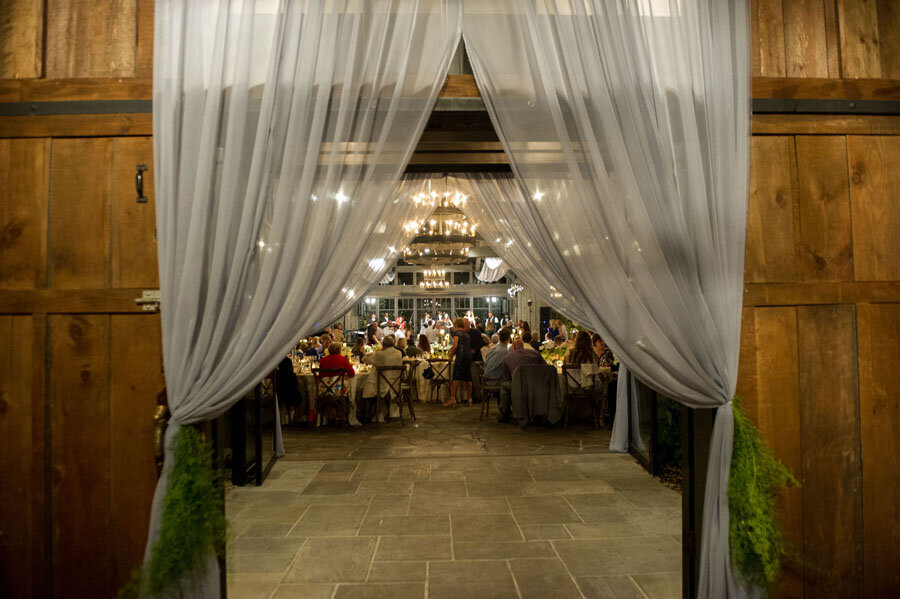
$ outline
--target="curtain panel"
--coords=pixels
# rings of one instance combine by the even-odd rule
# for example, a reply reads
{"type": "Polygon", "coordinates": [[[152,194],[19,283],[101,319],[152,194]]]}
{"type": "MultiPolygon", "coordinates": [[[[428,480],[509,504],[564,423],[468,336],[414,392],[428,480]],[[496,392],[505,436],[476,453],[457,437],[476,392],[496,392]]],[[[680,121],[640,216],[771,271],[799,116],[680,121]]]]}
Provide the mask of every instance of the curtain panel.
{"type": "Polygon", "coordinates": [[[701,546],[699,597],[741,597],[745,594],[732,573],[729,552],[727,486],[733,442],[732,398],[737,376],[749,165],[749,89],[747,7],[743,0],[553,0],[480,2],[465,0],[463,33],[478,85],[522,192],[513,201],[520,212],[505,211],[505,217],[521,229],[494,237],[495,249],[517,272],[524,259],[538,260],[529,272],[539,291],[563,312],[599,331],[631,373],[657,390],[694,408],[718,408],[711,446],[701,546]]]}
{"type": "MultiPolygon", "coordinates": [[[[267,373],[298,339],[327,325],[351,308],[368,288],[380,281],[410,238],[402,224],[427,215],[404,195],[425,178],[413,178],[396,187],[439,93],[460,36],[460,3],[456,0],[289,1],[263,0],[157,0],[155,7],[153,110],[155,175],[164,363],[172,421],[167,434],[167,465],[156,489],[147,548],[148,559],[159,535],[161,505],[171,471],[171,445],[180,426],[218,417],[267,373]]],[[[218,577],[213,558],[194,582],[172,581],[187,596],[218,596],[218,577]]]]}

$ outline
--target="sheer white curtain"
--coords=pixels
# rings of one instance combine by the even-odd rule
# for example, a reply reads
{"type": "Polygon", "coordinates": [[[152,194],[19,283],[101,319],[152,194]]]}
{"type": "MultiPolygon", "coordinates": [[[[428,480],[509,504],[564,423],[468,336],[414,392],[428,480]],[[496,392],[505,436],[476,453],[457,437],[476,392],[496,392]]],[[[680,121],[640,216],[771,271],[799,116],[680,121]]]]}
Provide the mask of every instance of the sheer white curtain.
{"type": "MultiPolygon", "coordinates": [[[[526,200],[515,219],[541,233],[526,251],[541,257],[537,273],[556,302],[600,331],[630,371],[657,390],[694,407],[718,407],[705,500],[699,591],[701,597],[738,597],[744,594],[731,571],[728,543],[727,483],[733,440],[732,398],[737,376],[748,170],[749,122],[747,8],[743,0],[617,0],[546,0],[481,2],[465,0],[463,32],[478,84],[526,200]]],[[[518,242],[514,235],[494,248],[517,270],[512,254],[518,242]]]]}
{"type": "Polygon", "coordinates": [[[489,257],[484,259],[480,270],[476,275],[477,279],[483,282],[488,283],[494,282],[504,277],[509,270],[509,268],[501,258],[489,257]]]}
{"type": "MultiPolygon", "coordinates": [[[[414,204],[394,192],[443,83],[460,34],[459,0],[286,1],[267,0],[157,0],[154,48],[154,148],[164,361],[172,420],[166,439],[169,447],[179,426],[217,417],[271,368],[299,337],[327,324],[348,310],[369,287],[381,280],[406,240],[403,222],[419,216],[414,204]]],[[[147,555],[158,537],[159,509],[170,471],[164,469],[153,504],[147,555]]],[[[211,567],[201,585],[184,588],[188,596],[213,596],[218,583],[211,567]]]]}

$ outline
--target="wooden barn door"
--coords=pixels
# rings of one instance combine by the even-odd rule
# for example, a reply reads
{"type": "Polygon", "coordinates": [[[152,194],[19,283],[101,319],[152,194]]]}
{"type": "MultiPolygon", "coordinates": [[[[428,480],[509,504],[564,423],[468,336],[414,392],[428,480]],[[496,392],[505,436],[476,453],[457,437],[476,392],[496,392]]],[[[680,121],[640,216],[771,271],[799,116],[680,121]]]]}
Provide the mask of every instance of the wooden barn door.
{"type": "Polygon", "coordinates": [[[143,556],[149,508],[156,480],[153,452],[153,415],[157,394],[163,387],[159,314],[146,312],[133,301],[145,289],[158,288],[152,172],[152,140],[148,137],[29,138],[0,139],[0,435],[0,467],[3,491],[0,507],[0,597],[111,597],[143,556]],[[137,164],[146,164],[145,203],[136,202],[135,173],[137,164]]]}

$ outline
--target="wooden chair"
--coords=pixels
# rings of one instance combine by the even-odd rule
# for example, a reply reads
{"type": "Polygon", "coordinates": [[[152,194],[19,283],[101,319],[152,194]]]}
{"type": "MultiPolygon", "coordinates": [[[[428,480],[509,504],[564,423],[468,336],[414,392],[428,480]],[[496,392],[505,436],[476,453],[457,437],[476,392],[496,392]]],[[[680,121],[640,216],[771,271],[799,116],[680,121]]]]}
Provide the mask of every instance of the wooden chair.
{"type": "Polygon", "coordinates": [[[416,380],[416,371],[419,365],[419,360],[404,361],[407,368],[405,379],[401,385],[401,390],[403,397],[407,404],[409,412],[413,420],[416,420],[413,405],[412,397],[414,392],[418,401],[418,392],[416,380]]]}
{"type": "Polygon", "coordinates": [[[316,385],[315,400],[316,422],[320,423],[323,414],[332,414],[331,418],[339,420],[349,426],[349,417],[350,401],[348,395],[342,392],[345,384],[346,372],[341,369],[326,369],[314,368],[310,370],[314,376],[316,385]]]}
{"type": "Polygon", "coordinates": [[[383,396],[381,391],[383,382],[385,386],[387,398],[387,412],[385,417],[385,421],[390,420],[390,406],[392,399],[398,404],[400,415],[401,424],[405,426],[402,414],[402,403],[403,397],[402,388],[406,366],[403,365],[399,366],[382,366],[376,367],[376,396],[375,398],[376,410],[380,409],[381,400],[383,396]],[[400,374],[396,378],[387,376],[392,372],[397,372],[400,374]]]}
{"type": "Polygon", "coordinates": [[[427,360],[434,373],[434,377],[430,381],[429,401],[433,402],[435,399],[440,400],[440,396],[439,392],[441,387],[445,385],[450,386],[451,381],[450,377],[451,373],[452,358],[432,358],[427,360]]]}
{"type": "Polygon", "coordinates": [[[502,381],[499,379],[484,379],[482,376],[482,394],[481,421],[489,417],[490,402],[495,401],[499,401],[499,397],[501,392],[501,385],[502,381]]]}
{"type": "Polygon", "coordinates": [[[582,370],[581,365],[564,365],[562,368],[565,387],[565,396],[566,400],[564,420],[564,428],[567,428],[569,416],[574,409],[574,407],[579,400],[587,400],[591,405],[593,416],[595,429],[601,428],[604,424],[604,418],[598,395],[593,388],[585,388],[582,384],[582,370]]]}

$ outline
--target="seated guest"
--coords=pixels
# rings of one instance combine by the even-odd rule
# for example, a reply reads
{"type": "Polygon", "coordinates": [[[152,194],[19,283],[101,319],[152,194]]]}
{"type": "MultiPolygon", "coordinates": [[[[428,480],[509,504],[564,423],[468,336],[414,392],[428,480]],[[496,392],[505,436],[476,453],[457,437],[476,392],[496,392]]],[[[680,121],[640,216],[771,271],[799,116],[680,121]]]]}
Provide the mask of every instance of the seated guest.
{"type": "Polygon", "coordinates": [[[370,322],[367,326],[365,331],[366,343],[369,345],[374,345],[376,342],[376,331],[378,328],[374,322],[370,322]]]}
{"type": "Polygon", "coordinates": [[[482,361],[490,349],[492,349],[499,342],[499,338],[497,334],[495,334],[491,337],[489,337],[485,334],[481,335],[485,344],[481,347],[482,361]]]}
{"type": "Polygon", "coordinates": [[[565,338],[561,336],[556,336],[553,340],[553,347],[556,348],[562,347],[565,343],[565,338]]]}
{"type": "Polygon", "coordinates": [[[494,337],[497,337],[497,344],[492,347],[486,352],[484,360],[484,380],[492,380],[503,379],[502,361],[508,353],[511,336],[511,332],[509,328],[504,328],[494,337]]]}
{"type": "Polygon", "coordinates": [[[313,337],[312,340],[304,354],[306,356],[316,357],[320,355],[321,346],[319,341],[319,337],[313,337]]]}
{"type": "Polygon", "coordinates": [[[351,350],[351,356],[354,356],[361,360],[365,358],[365,348],[364,350],[365,343],[362,337],[357,337],[353,347],[351,350]]]}
{"type": "Polygon", "coordinates": [[[547,331],[545,338],[546,341],[553,341],[556,337],[560,336],[559,321],[556,319],[551,319],[549,322],[550,325],[547,331]]]}
{"type": "Polygon", "coordinates": [[[381,343],[386,335],[388,334],[387,329],[379,327],[376,327],[374,334],[374,337],[377,343],[381,343]]]}
{"type": "MultiPolygon", "coordinates": [[[[348,358],[341,353],[342,345],[336,342],[332,342],[327,349],[327,354],[319,361],[319,368],[329,370],[342,370],[346,377],[352,377],[356,374],[348,358]]],[[[321,372],[318,376],[323,377],[321,372]]]]}
{"type": "Polygon", "coordinates": [[[513,342],[512,349],[501,361],[502,379],[499,410],[501,414],[497,422],[509,422],[512,416],[511,411],[512,396],[511,381],[514,373],[520,366],[528,364],[545,365],[545,361],[538,352],[531,349],[526,349],[526,345],[522,339],[517,339],[513,342]]]}
{"type": "Polygon", "coordinates": [[[406,345],[404,353],[406,357],[413,358],[423,355],[423,351],[415,344],[411,342],[406,342],[405,345],[406,345]]]}
{"type": "Polygon", "coordinates": [[[599,335],[595,333],[592,337],[592,341],[593,349],[598,358],[598,362],[600,366],[609,367],[613,366],[614,355],[599,335]]]}
{"type": "MultiPolygon", "coordinates": [[[[403,356],[394,346],[394,336],[388,336],[383,339],[381,349],[370,354],[365,358],[365,362],[373,367],[366,380],[362,395],[363,399],[376,399],[377,378],[378,380],[377,368],[387,366],[403,366],[403,356]]],[[[385,377],[393,383],[399,389],[399,381],[402,376],[402,371],[398,370],[385,373],[385,377]]],[[[382,397],[391,391],[387,384],[381,385],[381,391],[382,397]]]]}
{"type": "Polygon", "coordinates": [[[599,364],[599,359],[592,346],[590,334],[585,331],[579,331],[575,337],[575,345],[567,353],[564,359],[564,364],[569,365],[592,364],[599,364]]]}
{"type": "Polygon", "coordinates": [[[540,344],[533,340],[531,330],[527,330],[522,334],[521,339],[525,345],[526,349],[530,349],[540,354],[540,344]]]}
{"type": "Polygon", "coordinates": [[[430,354],[431,352],[430,339],[424,334],[420,334],[418,338],[418,348],[422,354],[430,354]]]}
{"type": "Polygon", "coordinates": [[[402,335],[398,333],[395,337],[395,348],[401,352],[405,357],[407,348],[407,339],[402,335]]]}
{"type": "Polygon", "coordinates": [[[334,341],[343,344],[345,341],[345,336],[344,336],[341,322],[334,325],[332,330],[332,334],[334,341]]]}

